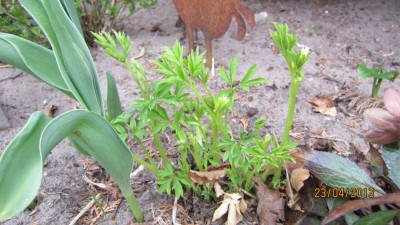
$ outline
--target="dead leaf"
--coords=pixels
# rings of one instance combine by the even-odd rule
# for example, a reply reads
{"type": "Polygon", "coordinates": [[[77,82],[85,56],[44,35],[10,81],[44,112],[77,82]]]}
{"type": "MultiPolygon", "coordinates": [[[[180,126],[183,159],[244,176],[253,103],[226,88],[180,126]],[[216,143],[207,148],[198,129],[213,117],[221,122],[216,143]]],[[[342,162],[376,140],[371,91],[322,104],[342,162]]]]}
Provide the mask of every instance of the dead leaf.
{"type": "Polygon", "coordinates": [[[248,120],[245,118],[241,118],[240,120],[243,125],[244,130],[246,130],[248,126],[248,120]]]}
{"type": "Polygon", "coordinates": [[[284,221],[285,216],[284,218],[285,200],[281,196],[279,190],[270,189],[258,178],[254,179],[256,186],[257,191],[256,191],[259,203],[257,209],[257,214],[259,218],[260,225],[265,225],[276,224],[280,222],[284,221]]]}
{"type": "Polygon", "coordinates": [[[298,192],[304,185],[304,181],[308,179],[310,176],[310,171],[306,169],[302,168],[298,168],[294,170],[293,170],[290,176],[290,181],[293,188],[298,192]]]}
{"type": "Polygon", "coordinates": [[[388,194],[386,195],[368,199],[364,199],[349,201],[343,204],[330,212],[328,216],[322,221],[322,225],[325,225],[331,222],[348,213],[364,208],[375,205],[388,204],[392,203],[396,204],[400,204],[400,193],[391,193],[393,194],[388,194]]]}
{"type": "Polygon", "coordinates": [[[316,112],[320,113],[324,115],[328,115],[334,117],[337,115],[337,111],[331,99],[327,97],[320,97],[320,98],[308,100],[307,101],[313,105],[314,105],[313,111],[316,112]]]}
{"type": "Polygon", "coordinates": [[[189,177],[193,182],[201,185],[208,184],[213,184],[217,182],[226,176],[226,170],[224,169],[220,169],[222,170],[215,170],[206,172],[202,172],[190,170],[189,173],[189,177]]]}
{"type": "Polygon", "coordinates": [[[295,162],[292,162],[290,161],[286,163],[286,168],[290,171],[292,171],[296,169],[296,168],[300,168],[304,166],[303,165],[304,161],[308,154],[307,152],[301,151],[303,152],[297,151],[295,151],[290,154],[295,160],[295,162]]]}
{"type": "Polygon", "coordinates": [[[140,52],[132,57],[135,59],[138,59],[144,56],[146,52],[146,49],[144,47],[140,47],[140,52]]]}
{"type": "Polygon", "coordinates": [[[57,110],[58,107],[54,105],[50,105],[50,106],[46,108],[45,113],[48,117],[53,117],[53,114],[55,110],[57,110]]]}
{"type": "Polygon", "coordinates": [[[225,193],[222,189],[218,182],[217,181],[214,185],[214,189],[217,197],[219,197],[225,193]]]}
{"type": "Polygon", "coordinates": [[[226,223],[224,224],[229,225],[235,225],[239,223],[243,218],[242,213],[244,213],[247,209],[247,203],[246,203],[241,195],[237,193],[224,193],[224,199],[221,204],[219,208],[215,211],[213,217],[212,222],[220,218],[227,213],[228,213],[228,217],[226,223]]]}

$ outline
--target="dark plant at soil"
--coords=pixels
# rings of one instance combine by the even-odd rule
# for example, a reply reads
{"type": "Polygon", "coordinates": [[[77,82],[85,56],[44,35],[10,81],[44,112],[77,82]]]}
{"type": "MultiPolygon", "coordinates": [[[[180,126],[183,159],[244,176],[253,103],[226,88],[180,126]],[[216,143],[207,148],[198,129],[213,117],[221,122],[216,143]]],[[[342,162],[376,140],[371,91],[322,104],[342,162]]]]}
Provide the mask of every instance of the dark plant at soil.
{"type": "Polygon", "coordinates": [[[84,36],[86,41],[89,45],[93,45],[94,37],[91,32],[100,32],[105,31],[110,32],[114,29],[117,29],[117,22],[122,21],[136,12],[138,7],[145,8],[156,5],[158,0],[89,0],[76,0],[75,3],[80,21],[81,21],[84,36]]]}
{"type": "Polygon", "coordinates": [[[35,42],[45,42],[45,37],[40,28],[25,11],[18,1],[14,0],[2,0],[0,3],[0,32],[12,34],[16,35],[25,39],[31,40],[35,42]]]}

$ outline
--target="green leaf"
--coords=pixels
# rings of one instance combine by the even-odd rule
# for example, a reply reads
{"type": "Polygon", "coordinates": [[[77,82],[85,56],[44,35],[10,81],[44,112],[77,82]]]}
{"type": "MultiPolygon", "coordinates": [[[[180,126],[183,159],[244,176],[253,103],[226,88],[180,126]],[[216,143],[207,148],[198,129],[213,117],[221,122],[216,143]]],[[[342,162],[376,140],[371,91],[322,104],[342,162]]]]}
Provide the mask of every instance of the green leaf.
{"type": "Polygon", "coordinates": [[[392,219],[396,216],[400,214],[400,211],[398,210],[388,210],[384,211],[381,211],[373,213],[369,215],[365,216],[353,223],[353,225],[385,225],[389,224],[392,219]]]}
{"type": "Polygon", "coordinates": [[[256,71],[257,67],[256,68],[256,64],[255,64],[251,66],[246,73],[240,82],[241,83],[245,83],[253,76],[256,71]]]}
{"type": "Polygon", "coordinates": [[[13,140],[1,156],[0,163],[0,200],[0,221],[9,218],[24,209],[33,200],[39,189],[43,171],[43,165],[47,156],[54,147],[66,137],[70,136],[76,146],[95,158],[110,174],[117,183],[135,215],[139,220],[141,216],[135,213],[138,209],[134,207],[136,200],[130,186],[130,172],[133,165],[133,161],[131,153],[115,131],[104,118],[95,113],[84,110],[75,110],[63,114],[52,120],[40,112],[34,113],[25,127],[13,140]]]}
{"type": "Polygon", "coordinates": [[[107,79],[107,108],[108,112],[110,115],[111,119],[117,118],[121,113],[122,115],[122,109],[118,92],[115,81],[111,73],[109,72],[106,73],[107,79]]]}
{"type": "Polygon", "coordinates": [[[39,141],[42,131],[51,120],[52,119],[39,112],[35,112],[30,118],[22,130],[17,134],[6,148],[2,154],[0,160],[0,221],[3,221],[22,211],[32,202],[40,188],[42,165],[38,147],[39,145],[39,141]]]}
{"type": "Polygon", "coordinates": [[[62,3],[69,17],[75,26],[79,31],[83,38],[83,33],[79,18],[75,7],[73,1],[67,0],[62,0],[62,3]]]}
{"type": "Polygon", "coordinates": [[[358,77],[363,79],[364,78],[377,78],[389,80],[394,81],[394,80],[398,75],[398,71],[393,71],[385,73],[384,73],[382,69],[371,68],[367,68],[363,61],[358,66],[358,77]]]}
{"type": "Polygon", "coordinates": [[[312,173],[322,181],[329,186],[339,188],[373,188],[377,196],[385,193],[380,187],[375,184],[374,180],[369,177],[368,174],[355,164],[346,158],[341,157],[333,153],[314,151],[307,157],[304,164],[305,168],[309,169],[312,173]]]}
{"type": "Polygon", "coordinates": [[[64,10],[64,9],[59,1],[20,0],[21,5],[28,11],[37,22],[46,35],[53,49],[55,55],[59,70],[69,90],[84,108],[95,112],[102,116],[105,115],[103,103],[95,66],[89,50],[82,36],[64,10]]]}
{"type": "Polygon", "coordinates": [[[237,73],[238,61],[238,56],[236,55],[233,60],[230,61],[230,72],[229,76],[230,82],[232,85],[234,81],[235,81],[237,73]]]}
{"type": "MultiPolygon", "coordinates": [[[[44,129],[40,139],[40,153],[42,157],[41,166],[50,152],[54,147],[66,137],[74,133],[74,142],[78,144],[90,155],[96,159],[99,163],[111,176],[116,182],[138,220],[141,216],[137,214],[137,210],[131,207],[138,204],[137,203],[130,185],[130,173],[133,166],[133,159],[130,151],[115,131],[104,118],[95,113],[84,110],[75,110],[63,114],[51,121],[44,129]]],[[[41,179],[42,171],[36,179],[41,179]]],[[[32,163],[30,162],[20,162],[23,163],[32,163]]]]}
{"type": "Polygon", "coordinates": [[[388,177],[395,183],[398,188],[400,188],[400,148],[399,143],[394,143],[392,144],[383,146],[382,157],[386,165],[388,172],[388,177]]]}
{"type": "Polygon", "coordinates": [[[0,33],[0,61],[10,64],[30,74],[52,86],[63,92],[72,98],[73,96],[69,90],[63,79],[61,74],[59,71],[55,57],[52,51],[34,43],[13,35],[2,33],[0,33]]]}
{"type": "Polygon", "coordinates": [[[226,71],[223,67],[219,67],[219,72],[221,77],[228,85],[232,86],[232,83],[228,76],[228,75],[226,71]]]}

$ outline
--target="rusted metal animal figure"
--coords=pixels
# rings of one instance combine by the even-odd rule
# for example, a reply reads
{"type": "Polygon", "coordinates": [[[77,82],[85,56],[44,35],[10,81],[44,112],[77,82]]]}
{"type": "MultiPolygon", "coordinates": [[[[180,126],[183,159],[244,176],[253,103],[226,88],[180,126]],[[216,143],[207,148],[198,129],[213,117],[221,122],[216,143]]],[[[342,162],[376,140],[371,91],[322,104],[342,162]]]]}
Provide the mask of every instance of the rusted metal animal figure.
{"type": "Polygon", "coordinates": [[[255,23],[254,14],[250,8],[240,3],[239,0],[172,0],[177,10],[180,17],[185,24],[189,40],[189,50],[193,50],[193,32],[198,28],[204,33],[206,48],[206,64],[210,69],[212,61],[212,39],[219,38],[225,34],[229,27],[233,16],[236,18],[238,25],[238,29],[236,37],[239,40],[243,40],[246,32],[246,28],[245,19],[250,27],[254,27],[255,23]]]}

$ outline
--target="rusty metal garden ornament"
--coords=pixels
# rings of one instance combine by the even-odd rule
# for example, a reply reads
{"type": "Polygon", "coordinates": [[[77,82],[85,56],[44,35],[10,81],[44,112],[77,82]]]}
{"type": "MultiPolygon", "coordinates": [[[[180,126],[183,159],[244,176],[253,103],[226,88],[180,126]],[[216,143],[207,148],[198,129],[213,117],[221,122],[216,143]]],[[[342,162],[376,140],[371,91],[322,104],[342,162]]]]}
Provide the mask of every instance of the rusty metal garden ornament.
{"type": "Polygon", "coordinates": [[[236,37],[239,40],[243,40],[246,32],[246,28],[245,19],[250,27],[254,27],[255,23],[254,14],[250,8],[240,3],[239,0],[172,0],[177,10],[180,17],[185,24],[189,40],[189,49],[193,50],[193,32],[198,28],[204,33],[206,48],[206,64],[210,69],[212,60],[212,39],[218,38],[224,35],[228,29],[234,15],[238,24],[238,29],[236,37]]]}

